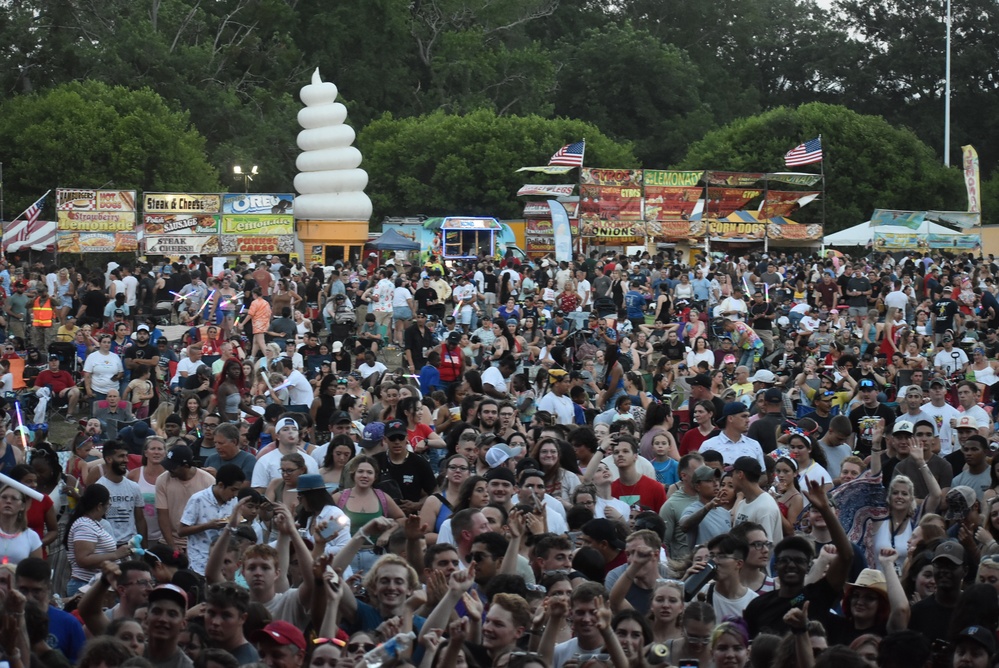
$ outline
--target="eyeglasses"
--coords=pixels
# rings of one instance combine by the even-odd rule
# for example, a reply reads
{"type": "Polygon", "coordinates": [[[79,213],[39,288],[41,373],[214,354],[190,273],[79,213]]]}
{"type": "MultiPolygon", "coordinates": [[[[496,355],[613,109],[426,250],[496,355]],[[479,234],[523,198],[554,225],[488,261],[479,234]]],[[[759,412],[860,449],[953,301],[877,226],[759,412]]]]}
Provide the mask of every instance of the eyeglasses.
{"type": "Polygon", "coordinates": [[[153,579],[141,579],[129,583],[125,586],[137,585],[143,588],[152,588],[158,585],[157,580],[153,579]]]}
{"type": "Polygon", "coordinates": [[[684,632],[684,636],[685,640],[688,644],[695,645],[708,645],[711,639],[710,636],[692,636],[684,632]]]}
{"type": "Polygon", "coordinates": [[[390,437],[387,437],[387,440],[391,442],[399,442],[404,441],[406,440],[406,436],[394,436],[390,437]]]}
{"type": "Polygon", "coordinates": [[[289,475],[294,473],[300,470],[301,467],[290,468],[290,469],[281,467],[283,468],[280,469],[282,475],[289,475]]]}
{"type": "Polygon", "coordinates": [[[547,589],[545,586],[538,584],[527,584],[526,586],[529,591],[533,591],[543,593],[547,593],[547,589]]]}
{"type": "Polygon", "coordinates": [[[367,653],[377,646],[373,643],[359,643],[353,642],[346,645],[346,651],[350,654],[355,654],[359,652],[367,653]]]}
{"type": "Polygon", "coordinates": [[[808,559],[804,557],[781,556],[776,558],[775,563],[777,566],[790,564],[793,565],[803,565],[808,563],[808,559]]]}
{"type": "Polygon", "coordinates": [[[453,472],[461,472],[468,471],[469,467],[465,466],[455,465],[448,465],[446,470],[453,472]]]}
{"type": "Polygon", "coordinates": [[[760,550],[767,549],[771,549],[773,545],[773,541],[754,541],[750,543],[749,542],[749,546],[755,549],[760,550]]]}
{"type": "Polygon", "coordinates": [[[660,578],[655,581],[655,586],[657,587],[669,584],[672,585],[676,585],[682,588],[684,587],[684,582],[676,579],[660,578]]]}

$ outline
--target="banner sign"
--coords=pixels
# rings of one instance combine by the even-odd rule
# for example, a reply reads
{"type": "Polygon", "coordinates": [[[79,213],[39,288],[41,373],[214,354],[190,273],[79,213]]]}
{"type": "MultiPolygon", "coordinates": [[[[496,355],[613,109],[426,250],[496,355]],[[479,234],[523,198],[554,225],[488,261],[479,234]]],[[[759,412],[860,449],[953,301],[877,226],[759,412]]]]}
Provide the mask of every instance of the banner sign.
{"type": "Polygon", "coordinates": [[[135,232],[135,212],[89,211],[77,210],[58,210],[57,215],[57,229],[67,231],[124,232],[135,232]]]}
{"type": "Polygon", "coordinates": [[[655,170],[643,170],[643,180],[645,186],[656,186],[687,187],[695,186],[699,184],[704,173],[703,171],[677,171],[655,170]]]}
{"type": "Polygon", "coordinates": [[[870,221],[871,227],[880,226],[895,226],[906,227],[913,230],[917,230],[925,220],[925,212],[915,211],[906,211],[875,209],[870,221]]]}
{"type": "MultiPolygon", "coordinates": [[[[643,170],[582,168],[580,179],[581,184],[601,186],[616,186],[640,189],[643,184],[643,170]]],[[[641,197],[640,191],[637,197],[641,197]]]]}
{"type": "Polygon", "coordinates": [[[797,173],[789,172],[777,172],[764,175],[768,181],[776,182],[807,187],[811,187],[820,181],[822,177],[820,174],[797,173]]]}
{"type": "Polygon", "coordinates": [[[143,200],[143,213],[219,213],[221,209],[221,195],[217,194],[199,193],[144,193],[143,200]]]}
{"type": "Polygon", "coordinates": [[[967,234],[954,236],[937,234],[927,234],[929,246],[934,249],[939,248],[947,248],[962,251],[967,251],[980,250],[982,245],[981,235],[971,235],[967,234]]]}
{"type": "Polygon", "coordinates": [[[145,236],[146,255],[217,255],[220,251],[219,235],[189,235],[161,236],[145,236]]]}
{"type": "Polygon", "coordinates": [[[725,172],[710,171],[706,173],[708,184],[712,186],[726,186],[736,188],[743,188],[752,186],[763,179],[765,175],[760,173],[725,172]]]}
{"type": "MultiPolygon", "coordinates": [[[[550,210],[546,202],[539,201],[525,203],[523,214],[525,218],[550,218],[550,210]]],[[[570,219],[578,219],[579,207],[578,197],[574,201],[560,202],[565,207],[570,219]]]]}
{"type": "Polygon", "coordinates": [[[293,214],[294,195],[286,193],[268,194],[222,194],[222,214],[264,214],[268,215],[293,214]]]}
{"type": "Polygon", "coordinates": [[[57,252],[62,253],[131,252],[136,252],[138,248],[136,232],[119,232],[115,233],[60,231],[57,235],[57,252]]]}
{"type": "Polygon", "coordinates": [[[295,248],[295,237],[292,233],[285,235],[263,236],[250,236],[242,237],[227,235],[221,236],[221,252],[226,255],[239,254],[250,254],[284,252],[293,252],[295,248]]]}
{"type": "Polygon", "coordinates": [[[517,196],[535,195],[548,196],[571,196],[576,185],[572,184],[550,185],[538,184],[526,184],[518,190],[517,196]]]}
{"type": "Polygon", "coordinates": [[[655,221],[651,220],[646,223],[648,236],[658,242],[674,242],[689,239],[703,238],[706,228],[706,223],[701,221],[671,220],[655,221]]]}
{"type": "Polygon", "coordinates": [[[294,235],[294,215],[226,215],[222,216],[221,230],[223,234],[230,235],[270,236],[277,235],[294,235]]]}
{"type": "Polygon", "coordinates": [[[925,249],[929,248],[928,235],[921,235],[914,233],[889,233],[875,232],[873,238],[873,246],[875,250],[883,251],[888,250],[910,250],[925,249]]]}
{"type": "Polygon", "coordinates": [[[98,190],[61,188],[56,190],[56,210],[61,211],[113,211],[136,212],[136,191],[98,190]]]}
{"type": "Polygon", "coordinates": [[[762,194],[763,190],[750,190],[742,188],[709,188],[707,192],[707,200],[705,204],[706,213],[705,218],[723,218],[735,211],[743,209],[748,203],[762,194]]]}
{"type": "Polygon", "coordinates": [[[630,238],[646,237],[646,229],[644,221],[638,220],[603,220],[593,217],[586,219],[586,213],[580,221],[580,236],[587,237],[630,238]]]}
{"type": "Polygon", "coordinates": [[[628,187],[602,186],[585,185],[580,187],[580,218],[584,220],[619,221],[643,221],[642,202],[642,188],[628,187]]]}
{"type": "Polygon", "coordinates": [[[565,174],[576,168],[571,166],[535,166],[533,167],[524,167],[520,168],[515,172],[529,172],[542,173],[552,175],[558,175],[565,174]]]}
{"type": "Polygon", "coordinates": [[[734,239],[761,240],[765,238],[766,232],[766,224],[761,222],[750,223],[740,222],[708,221],[708,235],[713,239],[734,239]]]}
{"type": "Polygon", "coordinates": [[[791,222],[776,222],[783,220],[781,217],[767,221],[767,237],[772,240],[821,240],[823,237],[823,226],[820,224],[802,224],[791,222]]]}
{"type": "Polygon", "coordinates": [[[221,219],[221,215],[199,214],[145,214],[143,218],[144,226],[144,234],[148,236],[185,234],[204,235],[215,235],[219,233],[221,219]]]}
{"type": "Polygon", "coordinates": [[[572,262],[572,238],[569,220],[566,210],[560,203],[555,200],[547,200],[551,211],[554,241],[555,245],[556,261],[563,262],[572,262]]]}
{"type": "Polygon", "coordinates": [[[777,191],[771,190],[766,192],[763,205],[758,216],[762,219],[768,219],[780,216],[787,216],[817,198],[821,193],[815,192],[777,191]]]}
{"type": "Polygon", "coordinates": [[[972,145],[967,145],[962,147],[963,159],[963,167],[964,177],[968,198],[968,212],[981,212],[981,196],[979,172],[979,160],[977,152],[972,145]]]}
{"type": "Polygon", "coordinates": [[[651,186],[645,185],[644,217],[648,221],[673,220],[688,219],[703,194],[704,190],[702,186],[690,187],[669,187],[651,186]]]}
{"type": "Polygon", "coordinates": [[[940,222],[962,228],[966,229],[980,225],[981,221],[981,214],[977,212],[930,211],[926,211],[926,219],[935,222],[940,222]]]}

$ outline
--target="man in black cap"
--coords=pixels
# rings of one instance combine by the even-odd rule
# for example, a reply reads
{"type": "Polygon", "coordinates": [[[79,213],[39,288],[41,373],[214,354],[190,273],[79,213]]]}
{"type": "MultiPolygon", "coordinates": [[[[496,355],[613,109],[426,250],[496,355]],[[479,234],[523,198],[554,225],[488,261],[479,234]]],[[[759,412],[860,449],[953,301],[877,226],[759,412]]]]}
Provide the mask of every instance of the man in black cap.
{"type": "Polygon", "coordinates": [[[770,388],[763,391],[764,403],[758,418],[749,428],[748,437],[757,441],[765,453],[769,453],[777,449],[777,436],[784,422],[782,414],[783,398],[781,390],[774,388],[770,388]]]}
{"type": "Polygon", "coordinates": [[[736,493],[741,494],[743,498],[735,508],[735,526],[747,522],[753,522],[762,525],[768,538],[774,544],[783,539],[783,532],[780,508],[772,496],[764,492],[759,483],[763,473],[763,467],[752,457],[744,456],[738,458],[733,465],[733,480],[736,493]]]}
{"type": "MultiPolygon", "coordinates": [[[[404,355],[407,366],[411,374],[417,374],[426,364],[426,355],[435,345],[433,333],[427,326],[427,312],[422,310],[417,312],[415,321],[404,331],[404,355]]],[[[430,293],[436,294],[434,290],[427,288],[430,293]]]]}
{"type": "Polygon", "coordinates": [[[436,485],[435,474],[427,461],[415,453],[409,451],[407,442],[408,432],[405,424],[399,420],[391,420],[385,424],[384,440],[388,450],[374,455],[381,472],[381,478],[394,480],[401,490],[401,498],[397,500],[401,509],[408,515],[419,512],[425,499],[434,492],[436,485]]]}
{"type": "Polygon", "coordinates": [[[711,380],[710,376],[703,374],[698,374],[689,379],[690,393],[689,405],[691,410],[698,403],[702,401],[711,401],[715,407],[714,415],[721,415],[724,408],[725,404],[720,398],[713,393],[711,380]]]}
{"type": "Polygon", "coordinates": [[[187,544],[187,538],[179,536],[180,521],[189,498],[194,494],[215,484],[215,478],[207,472],[195,466],[194,454],[188,445],[176,445],[168,452],[163,464],[169,475],[159,477],[156,483],[155,502],[159,527],[162,532],[164,542],[174,550],[185,549],[187,544]]]}
{"type": "Polygon", "coordinates": [[[627,563],[627,555],[624,549],[626,545],[626,536],[623,524],[602,518],[596,518],[582,525],[578,543],[582,546],[591,547],[597,550],[604,558],[605,575],[616,568],[627,563]]]}
{"type": "Polygon", "coordinates": [[[721,454],[726,465],[732,465],[740,456],[750,456],[756,459],[761,466],[765,466],[763,450],[759,442],[746,436],[749,426],[749,410],[742,402],[730,402],[725,405],[716,421],[716,425],[722,430],[720,434],[705,441],[700,448],[701,453],[711,449],[721,454]]]}
{"type": "Polygon", "coordinates": [[[962,584],[967,573],[964,548],[958,541],[946,540],[939,544],[933,553],[932,564],[936,588],[934,593],[912,605],[909,629],[917,631],[931,640],[946,640],[951,617],[955,610],[962,590],[962,584]]]}
{"type": "MultiPolygon", "coordinates": [[[[159,353],[158,348],[150,344],[150,327],[146,324],[139,324],[135,332],[135,344],[127,349],[124,356],[124,367],[130,371],[142,366],[150,367],[150,381],[154,380],[154,372],[159,363],[159,353]]],[[[158,383],[152,382],[153,395],[150,400],[148,409],[150,414],[155,411],[159,404],[157,388],[158,383]]]]}
{"type": "Polygon", "coordinates": [[[895,411],[878,402],[878,389],[876,383],[871,379],[865,378],[858,383],[858,394],[861,402],[853,407],[849,414],[853,435],[852,444],[862,458],[867,457],[871,451],[873,430],[879,420],[884,420],[884,433],[891,433],[895,420],[895,411]]]}

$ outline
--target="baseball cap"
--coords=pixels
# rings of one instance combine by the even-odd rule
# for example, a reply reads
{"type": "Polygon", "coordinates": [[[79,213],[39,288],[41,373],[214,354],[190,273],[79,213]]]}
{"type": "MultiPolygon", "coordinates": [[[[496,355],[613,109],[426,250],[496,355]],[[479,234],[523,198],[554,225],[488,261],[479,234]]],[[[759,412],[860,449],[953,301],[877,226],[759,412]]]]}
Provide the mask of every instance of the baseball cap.
{"type": "Polygon", "coordinates": [[[298,429],[298,423],[294,419],[289,417],[279,419],[275,427],[275,432],[279,432],[282,428],[291,427],[298,429]]]}
{"type": "Polygon", "coordinates": [[[860,390],[876,390],[877,386],[873,380],[865,378],[860,381],[858,385],[860,390]]]}
{"type": "Polygon", "coordinates": [[[460,343],[462,334],[456,331],[448,334],[447,338],[447,342],[452,345],[456,345],[456,344],[460,343]]]}
{"type": "Polygon", "coordinates": [[[761,369],[748,379],[749,382],[754,383],[760,382],[758,383],[772,384],[776,382],[776,378],[772,371],[761,369]]]}
{"type": "Polygon", "coordinates": [[[169,471],[173,471],[184,466],[194,464],[194,457],[192,449],[185,445],[177,445],[170,449],[162,463],[165,469],[169,471]]]}
{"type": "Polygon", "coordinates": [[[150,604],[158,600],[169,600],[178,603],[186,612],[188,605],[188,597],[185,591],[180,587],[174,584],[163,584],[154,588],[148,595],[148,601],[150,604]]]}
{"type": "Polygon", "coordinates": [[[965,551],[961,544],[953,540],[945,540],[939,544],[933,553],[932,561],[939,559],[946,559],[957,565],[963,565],[965,557],[965,551]]]}
{"type": "Polygon", "coordinates": [[[149,332],[150,328],[145,324],[141,324],[136,328],[136,332],[143,331],[149,332]]]}
{"type": "Polygon", "coordinates": [[[306,648],[306,640],[301,630],[291,623],[281,620],[277,620],[269,623],[262,629],[256,631],[251,634],[251,640],[256,643],[266,640],[274,642],[280,645],[295,645],[300,651],[305,652],[306,648]]]}
{"type": "Polygon", "coordinates": [[[990,655],[995,654],[996,649],[995,634],[988,629],[980,626],[972,626],[966,628],[959,633],[955,639],[955,643],[966,640],[979,644],[990,655]]]}
{"type": "Polygon", "coordinates": [[[560,381],[563,377],[567,375],[567,371],[560,369],[550,369],[548,372],[549,377],[549,381],[553,383],[560,381]]]}
{"type": "Polygon", "coordinates": [[[737,458],[732,467],[732,471],[741,471],[755,475],[762,475],[763,469],[756,457],[746,456],[741,457],[737,458]]]}
{"type": "Polygon", "coordinates": [[[612,521],[604,518],[596,518],[585,523],[581,528],[581,532],[596,542],[605,541],[612,547],[616,549],[624,549],[625,545],[625,541],[620,537],[612,521]]]}
{"type": "Polygon", "coordinates": [[[952,334],[951,333],[947,333],[942,336],[941,341],[944,342],[953,342],[954,338],[952,334]]]}
{"type": "Polygon", "coordinates": [[[399,420],[392,420],[385,423],[384,437],[391,438],[394,436],[407,436],[408,432],[404,423],[399,420]]]}
{"type": "Polygon", "coordinates": [[[517,484],[516,478],[513,471],[505,467],[498,468],[492,468],[486,473],[484,477],[486,481],[499,480],[505,481],[515,485],[517,484]]]}
{"type": "Polygon", "coordinates": [[[956,420],[956,429],[972,429],[977,430],[979,426],[976,419],[972,416],[968,415],[963,415],[956,420]]]}
{"type": "Polygon", "coordinates": [[[949,490],[946,497],[948,508],[944,518],[948,521],[964,519],[977,501],[977,496],[975,491],[970,487],[963,485],[958,485],[949,490]]]}
{"type": "Polygon", "coordinates": [[[113,313],[114,316],[124,316],[125,314],[124,310],[122,309],[115,309],[113,313]]]}
{"type": "Polygon", "coordinates": [[[721,476],[721,472],[717,469],[703,464],[696,469],[693,475],[693,482],[696,483],[710,480],[719,479],[721,476]]]}
{"type": "Polygon", "coordinates": [[[366,425],[362,433],[360,444],[362,448],[369,449],[378,446],[382,441],[384,437],[385,427],[383,423],[379,422],[373,422],[366,425]]]}
{"type": "Polygon", "coordinates": [[[697,374],[691,378],[687,381],[689,386],[697,386],[709,389],[711,388],[711,380],[709,376],[705,374],[697,374]]]}
{"type": "Polygon", "coordinates": [[[912,422],[905,420],[900,420],[895,423],[892,432],[894,434],[904,433],[908,434],[912,434],[914,430],[914,427],[912,422]]]}
{"type": "Polygon", "coordinates": [[[949,389],[950,385],[949,381],[946,378],[933,378],[929,383],[930,388],[934,385],[941,385],[945,389],[949,389]]]}
{"type": "Polygon", "coordinates": [[[723,356],[723,364],[734,363],[732,364],[736,363],[736,359],[734,355],[730,354],[723,356]]]}
{"type": "Polygon", "coordinates": [[[782,403],[783,400],[782,391],[776,388],[770,388],[765,391],[764,396],[765,402],[770,403],[782,403]]]}
{"type": "Polygon", "coordinates": [[[487,465],[491,468],[498,467],[510,459],[520,456],[523,452],[523,448],[512,448],[505,444],[500,443],[492,446],[487,452],[485,458],[487,465]]]}
{"type": "Polygon", "coordinates": [[[340,341],[335,341],[331,346],[330,350],[334,353],[340,352],[343,348],[343,343],[340,341]]]}
{"type": "Polygon", "coordinates": [[[60,360],[60,359],[59,355],[55,354],[49,354],[48,359],[49,361],[56,360],[60,360]]]}
{"type": "Polygon", "coordinates": [[[718,426],[722,427],[726,424],[728,416],[739,415],[749,412],[748,406],[740,401],[733,401],[725,404],[721,414],[715,421],[718,426]]]}
{"type": "Polygon", "coordinates": [[[335,411],[331,416],[329,420],[329,425],[341,424],[344,423],[351,423],[352,421],[348,413],[344,411],[335,411]]]}

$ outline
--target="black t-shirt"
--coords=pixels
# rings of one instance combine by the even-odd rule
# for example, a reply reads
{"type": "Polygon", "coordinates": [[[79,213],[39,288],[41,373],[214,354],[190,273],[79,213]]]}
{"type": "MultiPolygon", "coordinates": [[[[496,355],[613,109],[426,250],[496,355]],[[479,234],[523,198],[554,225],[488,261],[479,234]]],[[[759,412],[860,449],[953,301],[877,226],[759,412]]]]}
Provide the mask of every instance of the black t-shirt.
{"type": "Polygon", "coordinates": [[[954,608],[946,607],[940,604],[933,594],[911,606],[911,615],[908,628],[918,632],[931,640],[946,640],[954,608]]]}
{"type": "Polygon", "coordinates": [[[401,464],[395,464],[390,461],[387,452],[381,452],[374,456],[379,465],[381,478],[393,480],[399,487],[401,491],[401,500],[416,501],[433,493],[436,485],[433,470],[427,461],[414,453],[409,453],[405,461],[401,464]]]}
{"type": "MultiPolygon", "coordinates": [[[[751,424],[748,433],[748,437],[757,440],[765,453],[769,453],[773,451],[777,448],[777,431],[784,421],[780,413],[768,413],[761,416],[758,420],[751,424]]],[[[809,417],[814,416],[810,413],[809,417]]]]}
{"type": "Polygon", "coordinates": [[[762,632],[783,635],[791,630],[783,621],[784,616],[792,607],[801,608],[805,600],[809,601],[809,616],[811,620],[819,621],[826,625],[828,621],[830,609],[839,602],[842,593],[835,591],[824,577],[818,582],[805,586],[803,592],[794,598],[785,598],[780,595],[780,590],[765,593],[750,602],[743,615],[748,627],[751,639],[762,632]]]}
{"type": "Polygon", "coordinates": [[[406,328],[404,335],[404,340],[405,350],[411,351],[413,362],[417,371],[426,365],[426,359],[423,353],[424,348],[430,350],[434,348],[434,338],[430,329],[425,327],[422,333],[416,323],[406,328]]]}
{"type": "Polygon", "coordinates": [[[884,434],[890,434],[896,418],[894,411],[883,404],[879,404],[872,410],[861,404],[852,409],[849,416],[853,432],[857,435],[855,449],[861,453],[860,457],[865,458],[870,454],[872,443],[871,436],[873,428],[879,418],[883,418],[885,422],[884,434]]]}
{"type": "Polygon", "coordinates": [[[670,361],[676,361],[684,359],[685,351],[685,347],[682,342],[676,341],[675,343],[671,343],[667,340],[662,343],[662,352],[670,361]]]}
{"type": "Polygon", "coordinates": [[[484,288],[483,292],[488,293],[497,293],[498,281],[495,273],[489,272],[491,273],[484,273],[484,288]]]}
{"type": "MultiPolygon", "coordinates": [[[[855,276],[848,281],[847,292],[864,292],[871,291],[872,287],[868,278],[855,276]]],[[[847,296],[847,302],[851,308],[866,308],[869,304],[867,295],[847,296]]]]}
{"type": "Polygon", "coordinates": [[[933,309],[935,317],[934,324],[934,333],[941,334],[953,327],[953,320],[955,315],[958,311],[958,304],[954,300],[944,297],[935,301],[933,305],[933,309]]]}
{"type": "Polygon", "coordinates": [[[107,304],[108,300],[105,294],[100,290],[88,290],[82,297],[81,302],[85,307],[85,316],[92,322],[103,322],[104,318],[104,309],[107,304]]]}
{"type": "Polygon", "coordinates": [[[982,313],[987,316],[990,307],[996,315],[993,318],[987,321],[987,328],[995,328],[999,327],[999,301],[989,290],[984,290],[981,295],[982,313]]]}
{"type": "Polygon", "coordinates": [[[431,287],[420,287],[414,294],[414,298],[416,302],[418,311],[426,311],[431,307],[430,302],[433,301],[435,306],[439,299],[438,293],[431,287]]]}
{"type": "Polygon", "coordinates": [[[763,302],[761,303],[752,303],[749,310],[751,315],[754,316],[752,320],[752,328],[757,331],[772,331],[772,320],[763,316],[774,314],[774,308],[772,303],[763,302]]]}

